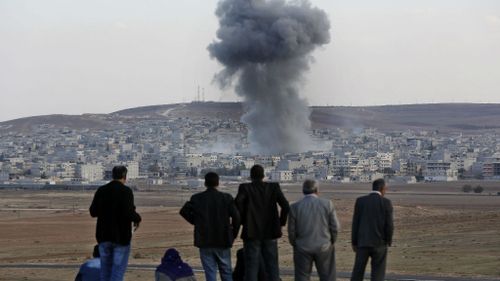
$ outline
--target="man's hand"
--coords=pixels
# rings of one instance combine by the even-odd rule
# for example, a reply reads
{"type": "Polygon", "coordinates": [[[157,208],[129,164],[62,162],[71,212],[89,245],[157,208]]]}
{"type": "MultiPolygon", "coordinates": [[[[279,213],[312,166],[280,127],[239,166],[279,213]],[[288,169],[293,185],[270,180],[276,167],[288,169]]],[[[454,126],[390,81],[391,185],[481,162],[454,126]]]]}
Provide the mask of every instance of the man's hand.
{"type": "Polygon", "coordinates": [[[352,246],[353,253],[354,251],[356,254],[357,250],[357,246],[353,245],[352,246]]]}
{"type": "Polygon", "coordinates": [[[335,244],[335,243],[337,239],[337,234],[332,234],[331,237],[331,244],[335,244]]]}
{"type": "Polygon", "coordinates": [[[133,230],[134,232],[137,231],[138,227],[139,229],[140,223],[138,222],[134,222],[133,225],[133,230]]]}

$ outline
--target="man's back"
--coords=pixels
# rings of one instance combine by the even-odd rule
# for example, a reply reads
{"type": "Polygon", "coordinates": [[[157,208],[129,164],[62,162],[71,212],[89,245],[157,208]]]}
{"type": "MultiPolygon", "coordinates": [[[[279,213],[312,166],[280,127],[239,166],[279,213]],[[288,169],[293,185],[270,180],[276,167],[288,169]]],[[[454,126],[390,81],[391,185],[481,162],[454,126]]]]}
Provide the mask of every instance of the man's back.
{"type": "Polygon", "coordinates": [[[291,205],[289,220],[289,237],[291,244],[309,253],[321,251],[326,251],[331,245],[335,241],[339,226],[333,204],[330,200],[319,198],[315,195],[308,195],[301,200],[291,205]]]}
{"type": "Polygon", "coordinates": [[[358,247],[376,247],[388,245],[390,246],[392,242],[393,228],[393,220],[392,216],[393,210],[391,201],[375,192],[357,199],[355,206],[352,229],[352,244],[358,247]]]}
{"type": "Polygon", "coordinates": [[[206,191],[193,195],[188,203],[181,209],[180,214],[189,222],[195,226],[195,246],[202,248],[202,247],[227,248],[232,246],[233,239],[236,235],[239,229],[240,221],[239,215],[231,195],[227,193],[220,192],[214,188],[208,188],[206,191]]]}
{"type": "Polygon", "coordinates": [[[235,200],[242,219],[243,228],[242,239],[273,239],[282,237],[281,226],[285,226],[289,210],[289,205],[280,188],[279,183],[255,182],[242,184],[239,187],[238,194],[235,200]],[[281,208],[281,214],[278,213],[277,203],[281,208]]]}
{"type": "Polygon", "coordinates": [[[118,181],[113,181],[101,187],[97,190],[90,208],[91,217],[97,217],[96,237],[98,242],[113,242],[124,245],[130,244],[132,229],[132,222],[140,222],[141,218],[135,210],[133,194],[131,189],[118,181]]]}

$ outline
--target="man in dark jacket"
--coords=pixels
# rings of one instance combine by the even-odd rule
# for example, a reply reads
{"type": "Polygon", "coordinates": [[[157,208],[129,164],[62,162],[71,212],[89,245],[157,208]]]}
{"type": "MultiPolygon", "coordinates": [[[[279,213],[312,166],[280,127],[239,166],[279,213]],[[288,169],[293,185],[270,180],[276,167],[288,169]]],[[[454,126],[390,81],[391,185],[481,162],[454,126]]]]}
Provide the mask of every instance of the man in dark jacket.
{"type": "Polygon", "coordinates": [[[282,235],[281,227],[285,226],[289,210],[289,204],[282,192],[278,183],[272,183],[264,182],[264,170],[262,166],[258,165],[254,165],[251,169],[250,174],[252,182],[240,185],[235,201],[242,218],[243,231],[241,236],[244,242],[245,260],[245,281],[257,281],[258,277],[260,258],[262,257],[266,266],[266,272],[270,281],[280,281],[279,273],[277,241],[282,235]],[[281,214],[278,210],[278,204],[281,208],[281,214]]]}
{"type": "Polygon", "coordinates": [[[352,226],[352,247],[356,255],[354,267],[352,274],[351,281],[363,281],[365,269],[369,258],[371,258],[371,281],[383,281],[385,277],[386,262],[388,246],[391,246],[394,228],[393,223],[393,209],[391,201],[384,197],[387,189],[385,181],[381,179],[373,181],[372,192],[368,195],[361,197],[356,200],[352,226]]]}
{"type": "Polygon", "coordinates": [[[188,222],[194,225],[194,245],[200,249],[200,257],[205,273],[206,281],[216,281],[217,268],[219,268],[221,281],[232,281],[231,252],[230,250],[234,240],[238,233],[240,225],[240,216],[231,195],[227,193],[220,192],[216,189],[219,184],[219,177],[216,173],[210,172],[205,175],[205,181],[206,191],[196,194],[191,197],[190,201],[186,202],[180,211],[181,216],[185,218],[188,222]]]}
{"type": "Polygon", "coordinates": [[[135,209],[133,193],[131,189],[125,185],[127,172],[127,168],[123,166],[117,166],[112,169],[113,179],[109,184],[99,187],[94,196],[90,209],[90,213],[92,217],[97,217],[96,238],[99,244],[99,248],[101,263],[101,280],[106,281],[110,280],[114,281],[123,280],[127,265],[130,252],[130,245],[132,234],[132,222],[134,225],[134,230],[138,229],[141,218],[135,209]]]}

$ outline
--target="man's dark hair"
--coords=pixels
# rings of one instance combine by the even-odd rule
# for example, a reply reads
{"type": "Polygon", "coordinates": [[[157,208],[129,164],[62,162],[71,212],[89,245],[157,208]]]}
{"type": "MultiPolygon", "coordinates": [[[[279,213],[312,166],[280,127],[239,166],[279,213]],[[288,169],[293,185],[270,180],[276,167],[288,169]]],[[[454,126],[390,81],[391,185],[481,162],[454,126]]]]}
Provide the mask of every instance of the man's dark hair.
{"type": "Polygon", "coordinates": [[[94,258],[98,258],[100,257],[99,246],[97,243],[94,247],[93,252],[93,256],[94,258]]]}
{"type": "Polygon", "coordinates": [[[382,189],[386,184],[385,185],[385,180],[383,179],[378,179],[374,181],[372,185],[372,190],[375,191],[381,191],[382,189]]]}
{"type": "Polygon", "coordinates": [[[214,188],[218,186],[219,184],[219,177],[217,173],[213,172],[208,172],[205,176],[205,186],[210,188],[214,188]]]}
{"type": "Polygon", "coordinates": [[[313,194],[318,192],[318,186],[316,181],[314,180],[305,180],[303,184],[303,194],[307,195],[309,194],[313,194]]]}
{"type": "Polygon", "coordinates": [[[250,171],[250,178],[254,181],[261,181],[265,176],[264,172],[264,168],[260,165],[253,165],[250,171]]]}
{"type": "Polygon", "coordinates": [[[128,169],[124,166],[120,165],[121,166],[115,166],[112,170],[112,176],[113,180],[127,179],[126,178],[128,169]]]}

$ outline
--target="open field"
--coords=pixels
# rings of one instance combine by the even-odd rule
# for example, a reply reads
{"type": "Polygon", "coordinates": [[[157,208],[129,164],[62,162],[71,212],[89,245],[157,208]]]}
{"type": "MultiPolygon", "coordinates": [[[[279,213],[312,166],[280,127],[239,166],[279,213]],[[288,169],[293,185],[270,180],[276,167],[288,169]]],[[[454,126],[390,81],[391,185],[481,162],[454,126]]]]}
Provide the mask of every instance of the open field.
{"type": "MultiPolygon", "coordinates": [[[[443,276],[484,277],[500,280],[500,196],[496,196],[500,189],[500,182],[480,182],[486,190],[481,195],[461,193],[462,183],[441,183],[395,186],[391,186],[388,196],[394,203],[396,229],[394,245],[390,250],[388,272],[396,274],[443,276]]],[[[42,264],[79,265],[90,256],[95,241],[94,236],[95,220],[90,217],[87,210],[93,195],[93,191],[46,191],[0,190],[0,265],[10,265],[31,263],[42,264]]],[[[192,246],[192,227],[178,215],[179,207],[189,198],[193,191],[173,189],[135,192],[136,204],[143,218],[143,223],[134,238],[130,263],[137,265],[157,265],[166,247],[177,247],[187,262],[194,266],[200,266],[196,248],[192,246]]],[[[334,201],[342,227],[336,246],[338,270],[348,272],[352,269],[354,255],[350,249],[350,225],[355,198],[367,192],[369,185],[323,185],[320,195],[334,201]]],[[[22,269],[4,268],[0,267],[0,280],[72,280],[77,270],[72,267],[62,267],[58,269],[22,269]]],[[[292,250],[288,243],[286,233],[280,241],[280,263],[283,268],[291,268],[292,250]]],[[[127,273],[127,280],[153,280],[153,271],[135,267],[127,273]]],[[[298,185],[281,185],[289,201],[294,201],[302,197],[298,185]]],[[[228,186],[221,189],[234,194],[237,186],[228,186]]],[[[241,241],[237,239],[235,249],[241,248],[241,241]]]]}

